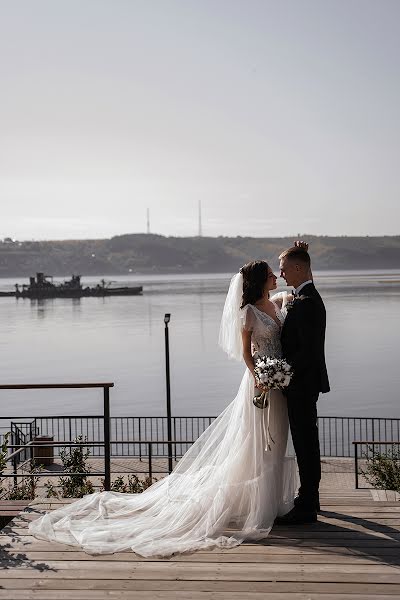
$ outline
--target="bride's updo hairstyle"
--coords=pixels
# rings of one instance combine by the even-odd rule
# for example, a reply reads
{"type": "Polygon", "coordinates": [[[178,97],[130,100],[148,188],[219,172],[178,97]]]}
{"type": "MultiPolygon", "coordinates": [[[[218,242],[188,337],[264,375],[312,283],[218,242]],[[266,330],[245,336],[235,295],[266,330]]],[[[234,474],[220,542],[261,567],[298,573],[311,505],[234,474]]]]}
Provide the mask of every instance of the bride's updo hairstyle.
{"type": "Polygon", "coordinates": [[[243,308],[248,304],[254,304],[262,297],[265,284],[268,276],[269,266],[266,261],[258,260],[257,261],[253,261],[246,264],[240,269],[240,272],[243,276],[243,291],[241,307],[239,308],[243,308]]]}

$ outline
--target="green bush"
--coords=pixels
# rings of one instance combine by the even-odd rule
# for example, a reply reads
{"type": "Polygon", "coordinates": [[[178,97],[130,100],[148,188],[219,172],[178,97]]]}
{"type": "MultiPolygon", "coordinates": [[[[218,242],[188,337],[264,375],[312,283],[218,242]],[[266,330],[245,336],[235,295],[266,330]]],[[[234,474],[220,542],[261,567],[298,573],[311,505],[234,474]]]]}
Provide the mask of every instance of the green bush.
{"type": "Polygon", "coordinates": [[[7,467],[8,449],[8,444],[10,433],[11,432],[7,432],[4,436],[3,441],[0,447],[0,477],[3,472],[6,467],[7,467]]]}
{"type": "Polygon", "coordinates": [[[10,433],[11,432],[7,432],[4,436],[3,441],[0,447],[0,494],[2,497],[4,492],[3,483],[4,478],[1,478],[1,476],[6,468],[7,466],[8,448],[8,444],[10,433]]]}
{"type": "Polygon", "coordinates": [[[386,453],[374,452],[373,448],[369,448],[369,451],[372,452],[372,456],[367,457],[366,469],[361,471],[367,482],[377,489],[394,490],[392,491],[400,492],[400,450],[388,449],[386,453]]]}
{"type": "Polygon", "coordinates": [[[60,456],[66,475],[59,478],[58,485],[60,492],[57,491],[56,486],[49,482],[45,484],[47,498],[48,497],[80,498],[95,491],[92,483],[88,478],[90,471],[90,467],[87,463],[87,460],[90,455],[90,450],[84,447],[85,440],[81,434],[73,442],[81,445],[67,449],[63,448],[60,452],[60,456]]]}
{"type": "MultiPolygon", "coordinates": [[[[133,474],[128,474],[126,482],[123,476],[119,476],[112,482],[110,487],[111,491],[124,493],[128,493],[133,494],[142,492],[153,484],[157,480],[147,477],[143,480],[140,480],[137,476],[133,474]]],[[[104,491],[104,480],[102,480],[102,488],[104,491]]]]}
{"type": "MultiPolygon", "coordinates": [[[[18,478],[18,483],[13,485],[9,480],[6,487],[1,487],[2,499],[9,500],[32,500],[35,498],[39,477],[32,476],[34,477],[28,477],[18,478]]],[[[34,461],[30,461],[29,472],[33,475],[41,472],[41,467],[35,467],[34,461]]]]}
{"type": "MultiPolygon", "coordinates": [[[[39,477],[28,477],[23,479],[15,486],[10,486],[6,494],[5,498],[9,500],[31,500],[35,499],[38,481],[39,481],[39,477]]],[[[33,469],[32,473],[36,472],[33,469]]]]}
{"type": "MultiPolygon", "coordinates": [[[[1,479],[1,476],[7,466],[7,459],[9,455],[8,450],[8,445],[10,434],[8,431],[4,436],[3,441],[0,447],[0,493],[3,500],[31,500],[35,498],[39,477],[27,477],[20,479],[16,486],[10,483],[9,477],[6,484],[4,486],[4,479],[6,478],[1,479]]],[[[30,467],[30,473],[35,474],[41,470],[36,468],[34,464],[31,460],[30,467]]]]}

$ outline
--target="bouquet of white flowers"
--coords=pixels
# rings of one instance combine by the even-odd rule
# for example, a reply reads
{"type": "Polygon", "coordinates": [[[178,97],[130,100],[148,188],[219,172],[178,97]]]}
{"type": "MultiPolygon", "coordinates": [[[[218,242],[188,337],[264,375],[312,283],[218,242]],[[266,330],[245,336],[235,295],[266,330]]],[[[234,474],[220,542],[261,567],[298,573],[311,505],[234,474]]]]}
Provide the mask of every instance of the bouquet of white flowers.
{"type": "Polygon", "coordinates": [[[270,389],[278,389],[282,390],[288,386],[293,375],[292,367],[283,359],[279,358],[273,358],[265,356],[256,357],[254,371],[259,385],[269,389],[263,389],[260,394],[254,397],[253,402],[255,406],[262,409],[268,407],[268,397],[270,389]]]}

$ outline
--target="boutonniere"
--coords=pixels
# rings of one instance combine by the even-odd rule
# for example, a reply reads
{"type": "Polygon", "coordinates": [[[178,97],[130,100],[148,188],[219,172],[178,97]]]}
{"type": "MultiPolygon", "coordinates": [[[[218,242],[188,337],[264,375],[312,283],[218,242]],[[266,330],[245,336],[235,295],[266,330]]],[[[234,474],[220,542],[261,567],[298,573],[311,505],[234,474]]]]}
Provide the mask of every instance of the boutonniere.
{"type": "Polygon", "coordinates": [[[287,302],[285,306],[286,310],[288,311],[292,308],[293,308],[295,301],[295,299],[292,300],[287,302]]]}
{"type": "Polygon", "coordinates": [[[295,304],[296,303],[305,299],[307,297],[304,295],[298,295],[300,296],[295,296],[292,300],[288,301],[285,306],[288,312],[295,304]]]}

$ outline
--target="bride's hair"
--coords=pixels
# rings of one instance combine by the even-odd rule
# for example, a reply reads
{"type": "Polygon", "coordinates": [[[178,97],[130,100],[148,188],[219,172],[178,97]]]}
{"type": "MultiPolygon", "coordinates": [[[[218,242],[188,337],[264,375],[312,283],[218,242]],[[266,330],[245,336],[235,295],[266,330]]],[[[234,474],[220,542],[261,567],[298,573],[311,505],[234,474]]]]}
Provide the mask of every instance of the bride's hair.
{"type": "Polygon", "coordinates": [[[253,261],[246,264],[240,269],[240,272],[243,276],[243,291],[241,307],[239,308],[243,308],[248,304],[255,304],[263,295],[264,286],[268,276],[269,266],[266,261],[258,260],[257,261],[253,261]]]}

